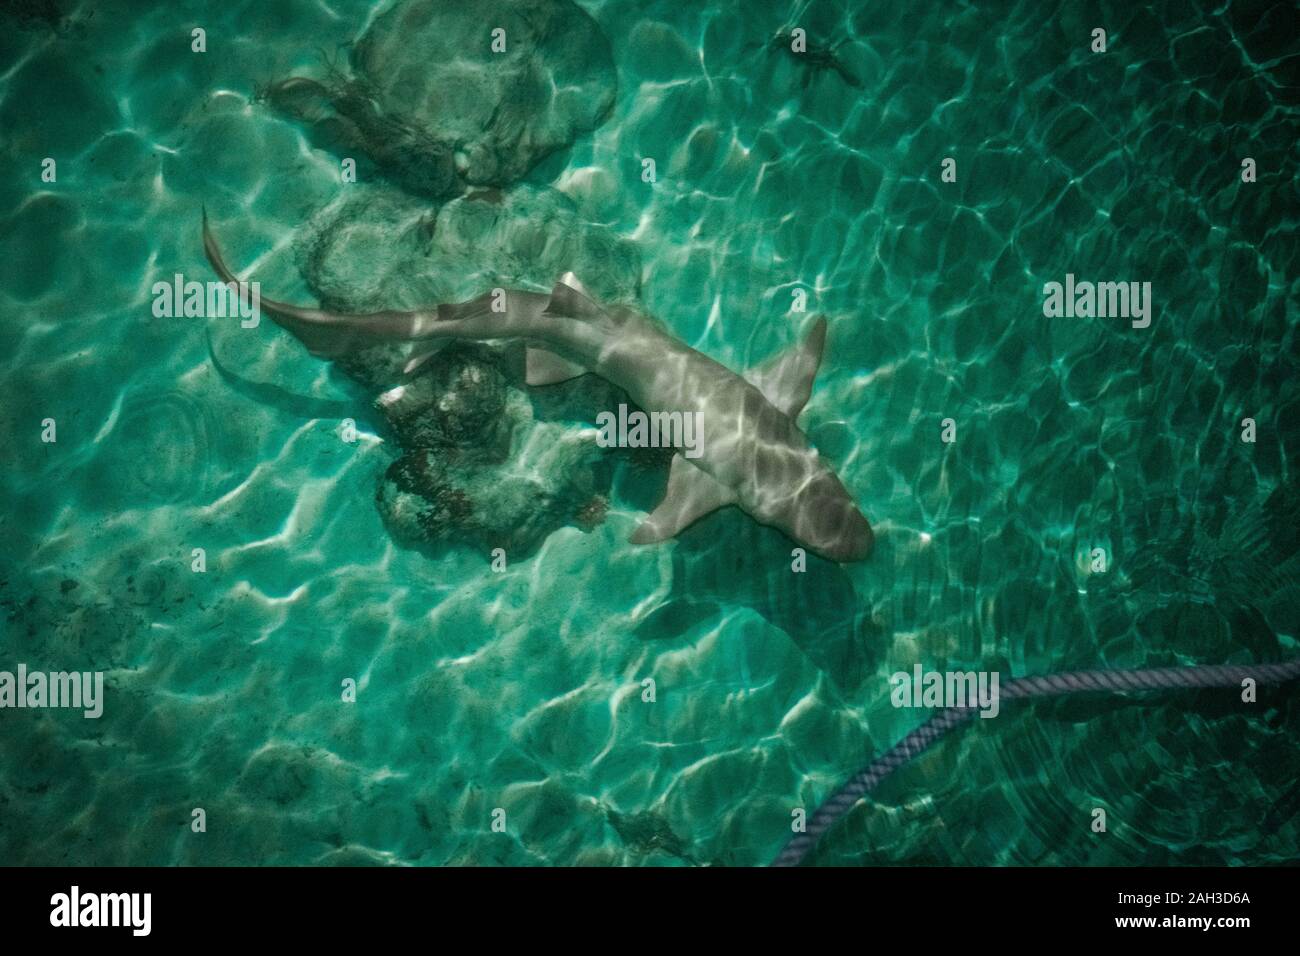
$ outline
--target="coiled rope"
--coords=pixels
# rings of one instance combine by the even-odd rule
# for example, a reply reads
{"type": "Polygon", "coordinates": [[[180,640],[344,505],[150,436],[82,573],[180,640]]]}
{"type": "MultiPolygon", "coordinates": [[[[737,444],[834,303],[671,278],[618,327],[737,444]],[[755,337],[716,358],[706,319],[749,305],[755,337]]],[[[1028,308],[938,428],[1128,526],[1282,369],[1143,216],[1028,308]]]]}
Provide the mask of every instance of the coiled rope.
{"type": "MultiPolygon", "coordinates": [[[[1013,679],[1002,685],[999,695],[1001,701],[1059,696],[1078,693],[1105,691],[1116,692],[1220,687],[1240,685],[1243,680],[1251,679],[1261,684],[1286,682],[1300,677],[1300,658],[1288,662],[1252,665],[1210,665],[1148,669],[1083,671],[1013,679]]],[[[871,791],[893,772],[926,750],[950,730],[963,724],[979,713],[978,707],[950,707],[937,713],[853,776],[821,804],[809,820],[805,831],[794,835],[770,865],[787,867],[798,865],[816,845],[821,836],[852,808],[859,799],[871,791]]]]}

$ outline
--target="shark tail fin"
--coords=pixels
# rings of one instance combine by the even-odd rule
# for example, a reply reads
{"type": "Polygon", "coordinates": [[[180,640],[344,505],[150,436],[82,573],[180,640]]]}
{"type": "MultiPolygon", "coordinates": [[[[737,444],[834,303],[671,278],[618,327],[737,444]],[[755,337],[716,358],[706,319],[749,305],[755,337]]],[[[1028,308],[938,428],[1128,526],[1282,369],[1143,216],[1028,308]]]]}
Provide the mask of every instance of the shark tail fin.
{"type": "Polygon", "coordinates": [[[628,541],[634,544],[650,544],[670,539],[702,517],[719,508],[734,503],[737,499],[735,493],[678,454],[673,458],[667,488],[662,502],[635,531],[628,541]]]}

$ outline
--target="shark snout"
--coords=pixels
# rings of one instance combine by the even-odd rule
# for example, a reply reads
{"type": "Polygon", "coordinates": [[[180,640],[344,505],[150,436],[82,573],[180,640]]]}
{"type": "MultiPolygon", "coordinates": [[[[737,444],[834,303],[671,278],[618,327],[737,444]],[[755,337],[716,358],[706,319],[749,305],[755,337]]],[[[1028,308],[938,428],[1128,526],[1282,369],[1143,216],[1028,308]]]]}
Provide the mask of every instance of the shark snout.
{"type": "Polygon", "coordinates": [[[844,556],[836,559],[842,561],[854,561],[866,559],[874,549],[874,533],[868,520],[853,506],[846,517],[844,541],[844,556]]]}
{"type": "Polygon", "coordinates": [[[825,557],[838,562],[849,562],[863,560],[869,556],[874,546],[874,534],[868,521],[851,503],[841,513],[838,527],[831,536],[829,544],[821,550],[825,557]]]}
{"type": "Polygon", "coordinates": [[[796,524],[796,538],[827,559],[839,562],[861,561],[870,555],[874,545],[874,534],[868,521],[861,513],[848,493],[833,475],[826,474],[812,484],[802,498],[800,519],[796,524]]]}

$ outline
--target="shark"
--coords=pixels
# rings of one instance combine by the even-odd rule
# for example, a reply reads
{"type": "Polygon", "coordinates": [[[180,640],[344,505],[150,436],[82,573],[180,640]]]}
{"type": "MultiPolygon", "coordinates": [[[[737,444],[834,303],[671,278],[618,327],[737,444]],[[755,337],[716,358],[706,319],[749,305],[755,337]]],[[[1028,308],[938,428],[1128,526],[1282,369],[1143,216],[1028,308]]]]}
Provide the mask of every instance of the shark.
{"type": "MultiPolygon", "coordinates": [[[[262,295],[260,308],[318,358],[336,358],[357,349],[384,343],[415,343],[417,348],[403,370],[409,375],[449,340],[520,341],[525,345],[526,382],[531,386],[551,385],[591,372],[623,390],[643,411],[665,415],[698,413],[704,429],[698,458],[673,454],[664,499],[631,534],[630,543],[644,545],[666,541],[711,512],[734,504],[757,521],[780,530],[799,545],[828,560],[843,563],[866,559],[874,548],[874,531],[841,481],[798,426],[797,420],[809,399],[825,348],[828,323],[819,316],[803,340],[741,376],[680,340],[654,318],[628,305],[597,303],[574,273],[565,273],[549,293],[499,288],[466,302],[437,304],[423,309],[352,314],[289,304],[262,295]]],[[[204,211],[203,239],[206,258],[224,283],[239,283],[223,256],[204,211]]]]}

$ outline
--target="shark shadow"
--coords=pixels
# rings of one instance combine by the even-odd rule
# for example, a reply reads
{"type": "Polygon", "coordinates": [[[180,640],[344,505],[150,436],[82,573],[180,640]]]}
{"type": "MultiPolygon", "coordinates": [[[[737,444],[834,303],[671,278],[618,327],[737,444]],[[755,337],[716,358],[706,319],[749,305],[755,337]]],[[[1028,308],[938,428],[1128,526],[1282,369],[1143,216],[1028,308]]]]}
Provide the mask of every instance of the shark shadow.
{"type": "Polygon", "coordinates": [[[837,564],[808,554],[806,572],[792,572],[791,543],[784,535],[749,521],[737,510],[729,507],[681,533],[672,555],[672,584],[667,598],[636,625],[634,635],[643,640],[670,640],[738,605],[746,606],[788,636],[813,665],[823,672],[845,697],[851,697],[876,670],[887,643],[858,594],[848,573],[837,564]]]}

